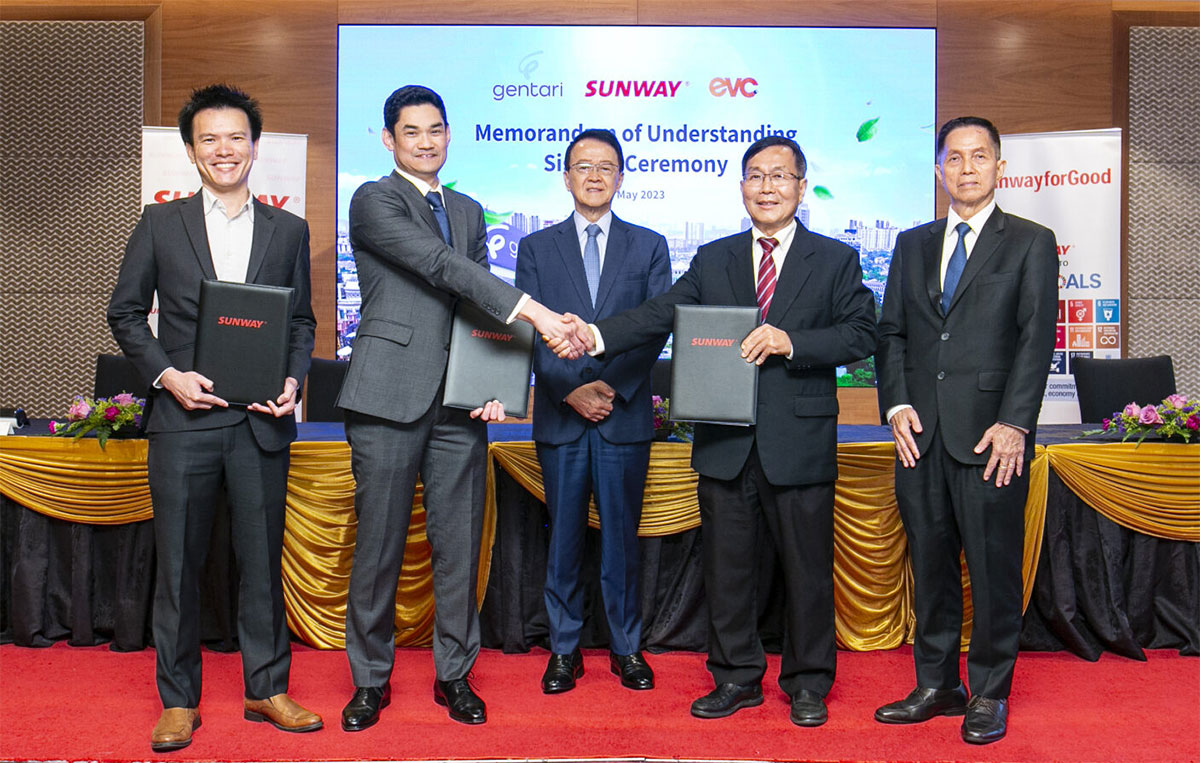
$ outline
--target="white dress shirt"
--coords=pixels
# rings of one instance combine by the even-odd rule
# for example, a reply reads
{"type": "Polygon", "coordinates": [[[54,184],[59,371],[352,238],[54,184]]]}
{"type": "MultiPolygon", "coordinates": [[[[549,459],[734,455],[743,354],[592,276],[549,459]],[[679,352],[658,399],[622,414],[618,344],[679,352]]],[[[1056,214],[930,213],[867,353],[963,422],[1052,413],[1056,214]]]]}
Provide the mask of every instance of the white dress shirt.
{"type": "MultiPolygon", "coordinates": [[[[601,231],[597,238],[597,243],[599,254],[600,270],[603,271],[607,244],[613,216],[610,210],[594,223],[600,227],[601,231]]],[[[581,256],[585,250],[588,238],[587,227],[593,223],[585,218],[576,210],[572,215],[579,241],[581,256]]]]}
{"type": "Polygon", "coordinates": [[[203,186],[201,191],[207,239],[214,269],[218,280],[239,283],[245,283],[247,274],[253,237],[253,195],[249,196],[241,209],[231,216],[225,204],[203,186]]]}

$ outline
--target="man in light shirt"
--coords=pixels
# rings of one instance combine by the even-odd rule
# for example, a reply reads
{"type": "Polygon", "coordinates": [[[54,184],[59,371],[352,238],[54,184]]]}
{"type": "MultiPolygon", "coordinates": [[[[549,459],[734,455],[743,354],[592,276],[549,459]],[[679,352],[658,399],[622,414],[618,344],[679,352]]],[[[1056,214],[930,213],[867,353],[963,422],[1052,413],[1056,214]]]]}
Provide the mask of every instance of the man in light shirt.
{"type": "Polygon", "coordinates": [[[874,297],[864,284],[857,253],[847,245],[809,231],[794,217],[807,186],[805,158],[798,144],[788,138],[772,135],[749,146],[742,159],[741,198],[753,224],[751,230],[700,247],[687,272],[665,294],[617,316],[598,320],[592,329],[575,320],[579,338],[597,354],[622,353],[671,332],[676,303],[758,307],[761,323],[740,345],[745,360],[759,365],[756,426],[696,424],[691,466],[699,473],[698,493],[703,537],[703,570],[709,614],[708,666],[716,689],[693,702],[690,713],[700,718],[719,718],[762,703],[766,661],[757,630],[757,570],[760,554],[759,522],[765,522],[782,565],[786,591],[786,622],[779,685],[790,700],[790,720],[800,726],[821,726],[828,718],[825,696],[833,685],[836,664],[833,589],[833,514],[838,412],[836,368],[871,355],[876,345],[874,297]]]}
{"type": "Polygon", "coordinates": [[[308,225],[302,219],[251,198],[249,180],[263,123],[256,101],[236,89],[217,84],[195,91],[177,119],[189,159],[196,165],[202,185],[199,194],[146,208],[128,243],[107,315],[115,339],[152,389],[153,404],[148,415],[148,477],[154,511],[157,569],[153,624],[158,688],[164,710],[152,733],[151,747],[159,752],[185,748],[200,725],[201,671],[199,623],[199,577],[221,491],[224,487],[233,526],[232,540],[239,573],[238,633],[245,681],[244,717],[295,732],[319,730],[322,720],[287,697],[290,651],[280,576],[289,448],[296,435],[294,413],[300,384],[308,371],[316,324],[310,305],[308,225]],[[200,284],[205,279],[290,287],[294,292],[284,388],[276,398],[244,407],[231,407],[193,366],[200,284]],[[156,291],[159,300],[158,337],[152,335],[147,320],[156,291]]]}
{"type": "Polygon", "coordinates": [[[935,172],[951,201],[948,217],[905,231],[897,239],[884,298],[877,365],[880,410],[891,426],[897,455],[896,494],[909,545],[915,584],[915,640],[916,687],[907,697],[879,708],[874,716],[882,723],[914,723],[945,715],[965,715],[960,732],[965,742],[985,745],[1006,735],[1009,696],[1021,628],[1024,513],[1035,430],[1055,340],[1058,263],[1054,233],[1042,226],[999,210],[993,196],[1004,169],[997,128],[984,118],[962,117],[947,121],[937,135],[935,172]],[[958,674],[962,616],[960,552],[964,552],[970,576],[974,616],[967,662],[970,700],[958,674]]]}

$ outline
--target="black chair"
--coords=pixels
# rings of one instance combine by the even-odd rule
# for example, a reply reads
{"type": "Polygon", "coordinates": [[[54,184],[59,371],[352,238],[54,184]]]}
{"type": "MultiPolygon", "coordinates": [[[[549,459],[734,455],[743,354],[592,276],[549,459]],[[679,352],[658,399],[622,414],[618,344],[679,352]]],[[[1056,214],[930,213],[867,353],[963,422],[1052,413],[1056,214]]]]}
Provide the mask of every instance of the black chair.
{"type": "Polygon", "coordinates": [[[1109,359],[1080,358],[1071,361],[1071,369],[1074,374],[1082,422],[1087,423],[1100,422],[1129,403],[1136,402],[1140,405],[1156,404],[1177,391],[1172,361],[1169,355],[1143,358],[1109,359]]]}
{"type": "Polygon", "coordinates": [[[314,422],[344,422],[343,410],[335,406],[349,363],[344,361],[324,359],[313,357],[311,363],[306,384],[305,421],[314,422]]]}
{"type": "Polygon", "coordinates": [[[94,396],[108,398],[123,392],[128,392],[138,397],[146,397],[148,390],[148,386],[132,362],[122,355],[99,354],[96,363],[94,381],[94,396]]]}

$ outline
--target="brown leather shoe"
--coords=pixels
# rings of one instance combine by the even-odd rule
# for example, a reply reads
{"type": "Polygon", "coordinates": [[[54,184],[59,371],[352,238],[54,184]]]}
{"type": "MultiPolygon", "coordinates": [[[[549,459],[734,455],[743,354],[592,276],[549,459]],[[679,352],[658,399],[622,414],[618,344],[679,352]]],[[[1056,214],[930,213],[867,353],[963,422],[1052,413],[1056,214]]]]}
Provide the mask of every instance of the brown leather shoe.
{"type": "Polygon", "coordinates": [[[244,698],[244,718],[249,721],[270,723],[280,730],[297,733],[314,731],[322,728],[323,722],[320,716],[309,711],[294,701],[285,692],[266,699],[259,700],[244,698]]]}
{"type": "Polygon", "coordinates": [[[158,752],[166,752],[181,749],[191,744],[193,731],[201,726],[201,720],[198,708],[173,707],[164,709],[152,732],[151,741],[152,750],[158,752]]]}

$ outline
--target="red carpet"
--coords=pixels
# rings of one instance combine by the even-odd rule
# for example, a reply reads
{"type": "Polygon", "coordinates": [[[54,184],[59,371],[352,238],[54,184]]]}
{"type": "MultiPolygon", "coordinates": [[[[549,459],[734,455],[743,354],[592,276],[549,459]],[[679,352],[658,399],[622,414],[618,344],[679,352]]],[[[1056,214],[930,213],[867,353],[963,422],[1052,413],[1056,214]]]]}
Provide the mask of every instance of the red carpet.
{"type": "MultiPolygon", "coordinates": [[[[151,753],[147,739],[160,710],[154,686],[154,651],[119,654],[103,648],[74,648],[61,644],[45,650],[0,646],[0,760],[94,760],[263,761],[624,758],[633,759],[753,760],[1176,761],[1200,759],[1200,660],[1167,651],[1148,652],[1149,662],[1141,663],[1106,654],[1097,664],[1067,654],[1025,653],[1018,663],[1008,738],[987,747],[968,746],[959,740],[959,719],[942,718],[910,727],[883,726],[871,720],[874,707],[905,694],[912,681],[911,651],[839,653],[839,676],[829,700],[830,723],[812,730],[790,725],[784,696],[771,680],[765,686],[767,702],[726,719],[701,721],[687,714],[691,700],[712,688],[699,653],[647,655],[657,674],[657,690],[637,693],[622,689],[607,668],[607,654],[595,651],[585,654],[586,674],[574,692],[547,698],[538,685],[547,654],[539,650],[524,656],[485,651],[476,665],[474,685],[488,703],[489,722],[473,728],[452,722],[431,699],[432,663],[428,650],[399,650],[393,682],[393,702],[373,728],[353,735],[341,731],[337,719],[353,690],[344,654],[294,647],[291,694],[326,719],[327,728],[311,734],[289,734],[242,720],[240,659],[237,654],[204,653],[203,723],[190,747],[164,756],[151,753]]],[[[778,669],[778,658],[772,658],[769,675],[778,669]]]]}

